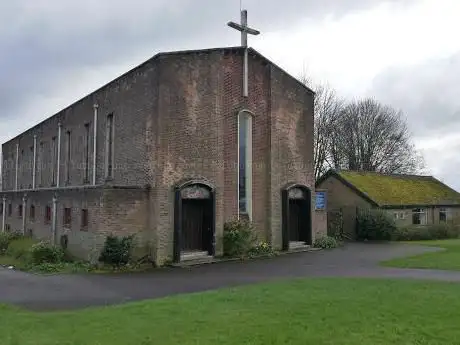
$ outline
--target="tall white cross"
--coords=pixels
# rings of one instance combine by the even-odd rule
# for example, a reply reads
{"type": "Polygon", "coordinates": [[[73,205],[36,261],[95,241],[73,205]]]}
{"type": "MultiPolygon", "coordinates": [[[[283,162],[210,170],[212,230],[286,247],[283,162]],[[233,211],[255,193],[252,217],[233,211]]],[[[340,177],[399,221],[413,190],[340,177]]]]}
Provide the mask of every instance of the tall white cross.
{"type": "Polygon", "coordinates": [[[241,45],[244,49],[244,54],[243,77],[243,93],[244,97],[248,97],[248,53],[247,36],[248,34],[255,35],[259,35],[260,33],[259,31],[251,28],[247,26],[247,10],[241,10],[241,20],[240,25],[232,21],[228,22],[228,26],[241,32],[241,45]]]}

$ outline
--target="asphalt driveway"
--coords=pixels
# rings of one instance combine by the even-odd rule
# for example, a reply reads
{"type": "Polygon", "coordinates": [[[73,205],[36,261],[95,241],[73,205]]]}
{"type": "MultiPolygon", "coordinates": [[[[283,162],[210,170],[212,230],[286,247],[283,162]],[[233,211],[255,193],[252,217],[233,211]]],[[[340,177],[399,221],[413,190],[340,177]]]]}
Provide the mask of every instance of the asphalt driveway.
{"type": "Polygon", "coordinates": [[[98,275],[65,275],[43,276],[0,268],[0,303],[13,304],[35,310],[50,310],[69,309],[114,304],[130,301],[163,297],[169,295],[195,292],[280,279],[304,277],[384,277],[430,279],[452,281],[460,281],[460,272],[389,268],[379,267],[378,263],[383,260],[439,250],[435,248],[401,244],[362,244],[352,243],[338,249],[285,255],[270,259],[262,259],[243,262],[229,262],[184,268],[167,268],[145,273],[98,275]]]}

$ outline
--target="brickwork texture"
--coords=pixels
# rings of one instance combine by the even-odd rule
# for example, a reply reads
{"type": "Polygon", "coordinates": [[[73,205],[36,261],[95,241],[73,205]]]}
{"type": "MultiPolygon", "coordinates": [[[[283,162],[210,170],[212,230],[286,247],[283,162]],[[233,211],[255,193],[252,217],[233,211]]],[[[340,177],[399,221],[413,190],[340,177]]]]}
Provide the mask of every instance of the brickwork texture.
{"type": "Polygon", "coordinates": [[[38,238],[49,238],[51,226],[45,219],[46,206],[52,206],[53,195],[57,196],[57,236],[67,234],[70,251],[81,257],[92,259],[97,256],[106,235],[138,234],[138,246],[160,264],[172,258],[174,238],[174,185],[187,179],[207,180],[215,187],[216,203],[215,211],[216,255],[222,254],[223,223],[238,215],[238,113],[244,109],[252,114],[252,182],[253,220],[258,238],[272,243],[278,250],[281,246],[281,190],[287,183],[301,183],[312,190],[311,210],[314,233],[322,233],[324,221],[318,219],[317,225],[314,209],[313,144],[313,92],[255,51],[249,50],[249,98],[244,98],[242,85],[243,50],[239,47],[158,54],[151,59],[3,145],[3,190],[0,194],[7,199],[7,205],[12,204],[13,214],[6,217],[6,222],[12,229],[23,229],[23,220],[16,213],[26,194],[26,227],[38,238]],[[96,168],[93,163],[94,131],[94,104],[97,104],[96,168]],[[34,137],[36,135],[36,185],[33,189],[34,137]],[[57,150],[60,126],[59,186],[57,186],[57,150]],[[71,226],[63,224],[65,211],[71,208],[71,226]],[[88,226],[81,228],[83,209],[88,211],[88,226]],[[109,130],[108,117],[113,114],[113,129],[109,130]],[[36,219],[30,219],[30,208],[33,204],[36,219]],[[113,168],[113,174],[108,174],[110,164],[113,168]],[[92,179],[95,168],[96,174],[95,185],[92,179]],[[109,152],[113,152],[111,165],[109,152]],[[19,167],[16,175],[16,161],[19,167]]]}

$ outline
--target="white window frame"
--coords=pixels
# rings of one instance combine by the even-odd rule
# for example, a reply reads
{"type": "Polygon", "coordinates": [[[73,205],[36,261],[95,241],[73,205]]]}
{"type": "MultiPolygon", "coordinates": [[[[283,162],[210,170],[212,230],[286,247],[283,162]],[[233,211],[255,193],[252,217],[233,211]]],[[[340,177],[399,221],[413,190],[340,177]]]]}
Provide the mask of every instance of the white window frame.
{"type": "Polygon", "coordinates": [[[248,217],[251,222],[252,220],[252,199],[253,195],[252,174],[252,166],[253,144],[252,135],[253,127],[253,123],[254,113],[248,110],[244,109],[239,111],[237,117],[237,163],[238,161],[237,170],[237,198],[238,202],[237,206],[238,218],[240,218],[240,195],[239,191],[240,187],[240,164],[243,162],[240,162],[240,122],[242,117],[248,120],[248,124],[247,128],[246,139],[245,166],[245,172],[246,178],[245,180],[246,212],[244,212],[248,217]]]}
{"type": "Polygon", "coordinates": [[[404,211],[395,211],[394,214],[394,219],[397,220],[404,220],[406,217],[406,215],[404,211]]]}
{"type": "Polygon", "coordinates": [[[439,221],[441,224],[441,218],[440,220],[441,216],[440,217],[441,213],[445,213],[445,218],[446,218],[445,222],[447,223],[447,222],[450,218],[451,211],[450,209],[445,207],[441,207],[439,210],[439,221]]]}
{"type": "Polygon", "coordinates": [[[427,210],[423,208],[417,208],[412,210],[412,215],[417,214],[419,214],[420,218],[420,224],[414,224],[413,219],[412,217],[412,224],[415,225],[427,225],[427,210]]]}

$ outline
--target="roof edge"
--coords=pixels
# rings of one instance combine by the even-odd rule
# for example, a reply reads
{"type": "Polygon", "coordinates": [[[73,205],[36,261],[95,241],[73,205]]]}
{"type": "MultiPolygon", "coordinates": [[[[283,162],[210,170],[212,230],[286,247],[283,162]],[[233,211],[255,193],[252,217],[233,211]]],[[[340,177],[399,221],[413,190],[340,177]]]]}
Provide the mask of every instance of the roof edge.
{"type": "Polygon", "coordinates": [[[253,48],[249,46],[248,51],[250,52],[265,60],[268,63],[272,65],[288,76],[294,81],[309,92],[310,94],[314,95],[317,93],[309,87],[303,83],[297,78],[292,75],[275,63],[253,48]]]}
{"type": "MultiPolygon", "coordinates": [[[[243,48],[240,46],[231,46],[227,47],[221,47],[198,49],[181,50],[175,51],[159,52],[137,65],[120,75],[80,98],[63,108],[39,122],[33,126],[21,132],[9,140],[2,143],[2,146],[16,140],[28,132],[33,130],[39,127],[51,119],[64,112],[75,105],[99,92],[110,85],[120,80],[130,74],[141,68],[151,62],[165,56],[185,54],[192,54],[209,53],[217,51],[223,51],[240,50],[243,48]]],[[[265,59],[260,53],[256,53],[265,59]]]]}
{"type": "Polygon", "coordinates": [[[334,177],[347,187],[353,191],[361,197],[372,204],[372,205],[377,207],[381,207],[381,205],[364,193],[343,177],[335,170],[334,169],[330,169],[324,174],[319,178],[315,184],[315,188],[317,187],[327,179],[331,177],[334,177]]]}

